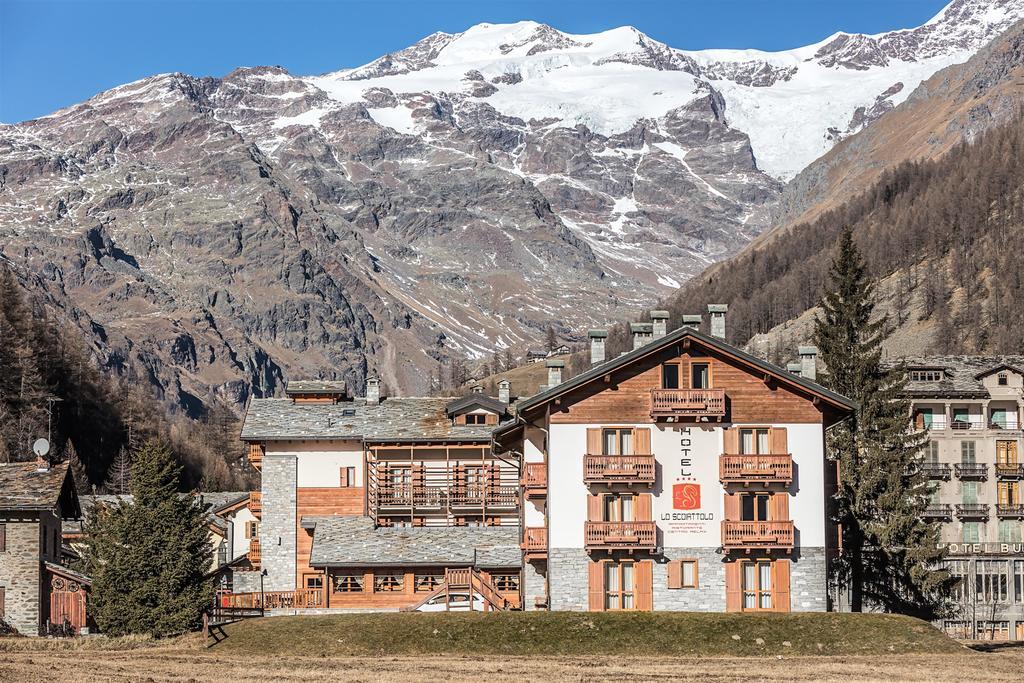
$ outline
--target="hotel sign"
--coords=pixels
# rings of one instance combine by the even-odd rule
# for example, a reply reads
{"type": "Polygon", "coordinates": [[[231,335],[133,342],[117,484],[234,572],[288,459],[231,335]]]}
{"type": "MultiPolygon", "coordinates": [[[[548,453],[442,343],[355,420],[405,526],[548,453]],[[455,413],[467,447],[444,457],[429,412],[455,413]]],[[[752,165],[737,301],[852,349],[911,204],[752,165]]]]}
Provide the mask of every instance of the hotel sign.
{"type": "Polygon", "coordinates": [[[989,542],[985,543],[953,543],[939,544],[939,547],[945,548],[950,555],[1020,555],[1024,556],[1024,543],[1016,542],[998,542],[994,543],[989,542]]]}
{"type": "Polygon", "coordinates": [[[667,455],[662,461],[662,491],[655,499],[655,518],[663,536],[661,543],[664,547],[718,547],[721,543],[722,496],[718,479],[717,456],[720,446],[717,430],[712,428],[680,427],[657,432],[653,436],[660,441],[655,451],[667,455]]]}

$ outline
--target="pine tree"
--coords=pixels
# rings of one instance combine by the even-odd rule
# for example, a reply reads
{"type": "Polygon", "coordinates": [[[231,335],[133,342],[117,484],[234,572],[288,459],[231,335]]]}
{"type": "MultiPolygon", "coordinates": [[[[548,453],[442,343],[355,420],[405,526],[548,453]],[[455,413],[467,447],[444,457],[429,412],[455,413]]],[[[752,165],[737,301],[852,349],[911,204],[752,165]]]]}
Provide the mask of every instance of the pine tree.
{"type": "Polygon", "coordinates": [[[557,346],[557,338],[553,327],[549,325],[546,330],[545,343],[546,350],[549,352],[553,351],[557,346]]]}
{"type": "Polygon", "coordinates": [[[90,486],[91,482],[86,468],[79,456],[72,442],[69,439],[65,444],[63,451],[63,460],[68,461],[77,490],[83,495],[90,490],[90,486]]]}
{"type": "Polygon", "coordinates": [[[107,479],[104,483],[104,487],[108,493],[119,495],[126,495],[129,491],[132,473],[132,465],[130,452],[127,448],[122,447],[113,461],[108,471],[107,479]]]}
{"type": "Polygon", "coordinates": [[[851,611],[858,612],[869,606],[925,617],[937,616],[944,609],[950,587],[949,572],[937,569],[944,552],[938,547],[939,525],[923,521],[922,514],[929,501],[930,487],[919,466],[926,435],[911,429],[909,404],[903,393],[906,369],[882,367],[882,343],[886,337],[886,319],[874,319],[875,293],[865,274],[865,266],[849,229],[844,230],[831,269],[832,288],[821,301],[822,316],[816,318],[814,336],[827,370],[819,374],[819,382],[858,403],[853,418],[832,428],[828,436],[829,454],[839,462],[840,479],[835,502],[835,521],[841,525],[843,553],[835,564],[834,583],[849,590],[851,611]]]}
{"type": "Polygon", "coordinates": [[[92,611],[101,630],[109,635],[144,634],[163,636],[192,630],[200,626],[202,610],[212,598],[212,584],[204,578],[210,563],[210,548],[205,513],[197,496],[178,494],[180,470],[170,450],[161,442],[150,440],[132,457],[130,489],[133,499],[99,511],[86,526],[87,549],[85,553],[85,568],[93,577],[92,611]]]}

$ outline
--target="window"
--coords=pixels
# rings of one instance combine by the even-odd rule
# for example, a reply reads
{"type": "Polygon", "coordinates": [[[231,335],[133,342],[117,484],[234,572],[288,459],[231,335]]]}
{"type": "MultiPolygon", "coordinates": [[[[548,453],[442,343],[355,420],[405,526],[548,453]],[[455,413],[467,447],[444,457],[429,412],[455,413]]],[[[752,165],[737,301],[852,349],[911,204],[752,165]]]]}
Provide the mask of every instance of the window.
{"type": "Polygon", "coordinates": [[[1020,482],[1014,481],[999,481],[997,484],[997,504],[1004,506],[1011,506],[1021,504],[1020,486],[1020,482]]]}
{"type": "Polygon", "coordinates": [[[962,489],[962,503],[968,505],[977,504],[978,500],[978,482],[974,481],[966,481],[961,483],[962,489]]]}
{"type": "Polygon", "coordinates": [[[480,413],[470,413],[465,415],[465,424],[470,425],[481,425],[486,424],[486,414],[480,413]]]}
{"type": "Polygon", "coordinates": [[[971,631],[971,622],[962,620],[947,620],[943,622],[943,630],[949,635],[954,638],[965,639],[970,639],[974,637],[971,631]]]}
{"type": "Polygon", "coordinates": [[[943,380],[943,371],[939,369],[918,369],[910,371],[910,380],[914,382],[937,382],[943,380]]]}
{"type": "Polygon", "coordinates": [[[768,513],[770,494],[762,493],[756,494],[741,494],[741,521],[765,521],[769,520],[768,513]]]}
{"type": "Polygon", "coordinates": [[[1007,416],[1007,412],[1005,408],[993,408],[990,412],[990,425],[994,428],[1003,429],[1007,429],[1008,423],[1007,416]]]}
{"type": "Polygon", "coordinates": [[[765,428],[760,428],[756,429],[740,429],[740,440],[741,454],[766,454],[770,453],[769,429],[765,428]]]}
{"type": "Polygon", "coordinates": [[[662,389],[680,389],[680,365],[677,363],[667,363],[662,365],[662,389]]]}
{"type": "Polygon", "coordinates": [[[962,541],[965,543],[976,543],[980,542],[981,532],[981,522],[963,522],[962,527],[962,541]]]}
{"type": "Polygon", "coordinates": [[[634,498],[633,494],[611,494],[603,497],[603,507],[604,521],[615,522],[626,522],[635,520],[634,513],[634,498]]]}
{"type": "Polygon", "coordinates": [[[767,561],[743,561],[741,565],[742,588],[743,598],[743,610],[768,610],[772,609],[771,563],[767,561]]]}
{"type": "Polygon", "coordinates": [[[925,461],[928,464],[938,464],[939,460],[939,443],[936,441],[929,441],[926,446],[925,461]]]}
{"type": "Polygon", "coordinates": [[[518,592],[520,585],[520,577],[518,573],[491,573],[491,579],[492,583],[498,591],[505,592],[518,592]]]}
{"type": "Polygon", "coordinates": [[[401,491],[408,490],[411,483],[411,466],[403,465],[390,465],[387,471],[387,482],[390,487],[396,490],[401,491]]]}
{"type": "Polygon", "coordinates": [[[997,382],[999,386],[1008,386],[1008,377],[1006,373],[999,373],[997,377],[997,382]]]}
{"type": "Polygon", "coordinates": [[[961,457],[961,463],[967,465],[972,465],[976,464],[976,443],[973,441],[960,441],[961,457]]]}
{"type": "Polygon", "coordinates": [[[634,577],[634,564],[631,560],[621,562],[609,562],[604,564],[605,610],[630,610],[635,608],[634,577]]]}
{"type": "Polygon", "coordinates": [[[444,577],[442,573],[418,573],[414,575],[414,590],[417,592],[429,592],[438,588],[444,581],[444,577]]]}
{"type": "Polygon", "coordinates": [[[691,363],[691,389],[705,389],[710,388],[710,365],[707,363],[691,363]]]}
{"type": "Polygon", "coordinates": [[[6,552],[6,524],[0,522],[0,552],[6,552]]]}
{"type": "Polygon", "coordinates": [[[364,588],[364,575],[360,573],[343,573],[334,575],[334,591],[340,593],[356,593],[363,592],[364,588]]]}
{"type": "Polygon", "coordinates": [[[396,573],[383,573],[374,575],[374,588],[375,592],[401,592],[404,588],[404,575],[396,573]]]}
{"type": "Polygon", "coordinates": [[[1013,566],[1014,586],[1015,588],[1014,593],[1016,602],[1024,602],[1024,560],[1013,560],[1013,566]]]}
{"type": "Polygon", "coordinates": [[[1014,465],[1018,464],[1018,458],[1017,441],[1000,440],[996,442],[996,463],[999,465],[1014,465]]]}
{"type": "Polygon", "coordinates": [[[975,590],[977,602],[1003,602],[1007,601],[1009,580],[1007,562],[1002,560],[977,560],[975,566],[975,590]]]}
{"type": "Polygon", "coordinates": [[[1001,543],[1021,543],[1021,526],[1019,521],[1013,520],[1001,520],[998,524],[998,541],[1001,543]]]}
{"type": "Polygon", "coordinates": [[[940,491],[940,485],[936,482],[929,482],[929,505],[937,506],[941,504],[940,491]]]}
{"type": "Polygon", "coordinates": [[[314,575],[308,574],[304,576],[304,585],[306,589],[315,590],[321,590],[323,587],[323,574],[316,574],[314,575]]]}
{"type": "Polygon", "coordinates": [[[356,486],[355,467],[340,467],[340,487],[352,487],[356,486]]]}
{"type": "Polygon", "coordinates": [[[964,407],[965,408],[952,408],[952,420],[954,424],[954,428],[958,427],[965,428],[969,425],[969,409],[964,407]]]}
{"type": "Polygon", "coordinates": [[[952,587],[951,596],[954,602],[961,604],[966,604],[969,600],[969,560],[946,560],[946,567],[949,572],[951,577],[956,581],[952,587]]]}
{"type": "Polygon", "coordinates": [[[666,586],[670,589],[698,588],[698,561],[695,559],[685,559],[683,560],[676,560],[669,563],[667,569],[668,577],[666,586]]]}
{"type": "Polygon", "coordinates": [[[245,539],[257,539],[259,535],[258,530],[258,521],[247,521],[245,528],[245,539]]]}
{"type": "Polygon", "coordinates": [[[976,639],[983,640],[1002,641],[1009,640],[1009,621],[978,621],[976,639]]]}
{"type": "Polygon", "coordinates": [[[602,432],[602,446],[604,455],[633,455],[633,434],[632,429],[604,429],[602,432]]]}

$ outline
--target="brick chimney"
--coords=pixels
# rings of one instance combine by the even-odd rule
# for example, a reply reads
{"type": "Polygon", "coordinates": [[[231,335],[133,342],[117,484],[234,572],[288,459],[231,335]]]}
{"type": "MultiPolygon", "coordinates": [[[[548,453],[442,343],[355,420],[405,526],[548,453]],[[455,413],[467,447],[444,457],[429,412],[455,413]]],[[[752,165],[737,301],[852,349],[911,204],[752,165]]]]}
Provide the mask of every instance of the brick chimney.
{"type": "Polygon", "coordinates": [[[606,341],[608,334],[607,330],[599,329],[595,329],[588,332],[588,336],[590,340],[590,359],[591,365],[596,365],[606,360],[606,341]]]}
{"type": "Polygon", "coordinates": [[[664,310],[651,310],[650,315],[652,322],[652,338],[656,340],[667,335],[668,327],[669,312],[664,310]]]}
{"type": "Polygon", "coordinates": [[[707,308],[711,318],[710,329],[711,335],[724,341],[726,338],[726,315],[728,308],[728,304],[708,304],[707,308]]]}
{"type": "Polygon", "coordinates": [[[816,381],[816,358],[818,354],[818,350],[816,346],[810,345],[803,345],[798,347],[798,353],[800,360],[801,370],[801,374],[804,378],[812,381],[816,381]]]}
{"type": "Polygon", "coordinates": [[[684,314],[682,317],[682,325],[686,327],[690,327],[699,331],[702,325],[703,319],[702,314],[684,314]]]}
{"type": "Polygon", "coordinates": [[[547,388],[552,388],[558,385],[562,382],[562,374],[565,363],[561,360],[548,360],[544,363],[547,369],[548,379],[547,388]]]}
{"type": "Polygon", "coordinates": [[[652,340],[653,334],[653,325],[650,323],[631,323],[630,327],[633,339],[633,349],[637,349],[643,346],[652,340]]]}
{"type": "Polygon", "coordinates": [[[366,385],[366,401],[368,405],[376,405],[380,403],[380,379],[374,376],[367,378],[366,385]]]}
{"type": "Polygon", "coordinates": [[[510,393],[511,385],[508,379],[503,379],[498,384],[498,400],[503,403],[508,404],[510,403],[510,393]]]}

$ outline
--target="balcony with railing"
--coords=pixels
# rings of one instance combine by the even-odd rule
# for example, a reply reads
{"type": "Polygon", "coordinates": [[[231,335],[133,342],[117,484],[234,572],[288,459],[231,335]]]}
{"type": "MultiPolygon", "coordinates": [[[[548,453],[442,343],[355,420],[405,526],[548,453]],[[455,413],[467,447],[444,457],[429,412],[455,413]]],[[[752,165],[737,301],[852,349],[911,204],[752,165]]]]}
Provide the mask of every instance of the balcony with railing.
{"type": "Polygon", "coordinates": [[[725,389],[653,389],[651,395],[651,414],[653,418],[680,417],[713,417],[722,418],[726,413],[725,389]]]}
{"type": "Polygon", "coordinates": [[[722,542],[724,550],[771,550],[776,549],[791,550],[794,546],[795,529],[793,521],[735,521],[727,520],[722,522],[722,542]]]}
{"type": "Polygon", "coordinates": [[[654,521],[609,522],[604,521],[586,521],[585,526],[585,546],[587,550],[614,550],[618,549],[633,550],[653,550],[656,546],[656,525],[654,521]]]}
{"type": "Polygon", "coordinates": [[[930,479],[949,480],[951,475],[951,468],[949,464],[943,463],[925,462],[920,465],[921,471],[926,478],[930,479]]]}
{"type": "Polygon", "coordinates": [[[524,560],[529,561],[547,560],[547,531],[546,527],[525,527],[523,531],[523,539],[521,544],[521,548],[524,552],[524,560]]]}
{"type": "Polygon", "coordinates": [[[971,431],[982,430],[986,427],[986,422],[983,415],[976,415],[972,414],[967,416],[955,416],[950,423],[951,429],[955,431],[971,431]]]}
{"type": "Polygon", "coordinates": [[[1020,431],[1021,425],[1016,416],[992,416],[989,420],[988,429],[998,431],[1015,432],[1020,431]]]}
{"type": "Polygon", "coordinates": [[[249,542],[249,549],[247,555],[250,564],[255,568],[261,568],[261,548],[259,538],[252,538],[249,542]]]}
{"type": "Polygon", "coordinates": [[[754,483],[761,483],[768,484],[772,483],[791,484],[793,477],[793,463],[791,454],[759,454],[737,455],[725,454],[720,457],[720,481],[724,484],[739,483],[745,486],[754,483]]]}
{"type": "Polygon", "coordinates": [[[547,492],[547,467],[545,462],[535,462],[533,463],[525,463],[521,480],[521,484],[524,489],[524,494],[527,499],[536,499],[545,497],[547,492]]]}
{"type": "Polygon", "coordinates": [[[962,480],[987,480],[988,476],[988,468],[986,464],[968,463],[956,463],[954,466],[956,477],[962,480]]]}
{"type": "Polygon", "coordinates": [[[275,609],[288,609],[319,608],[325,605],[323,589],[302,589],[287,591],[274,591],[243,593],[225,593],[218,596],[221,607],[270,610],[275,609]]]}
{"type": "Polygon", "coordinates": [[[1013,463],[996,463],[995,468],[996,476],[1001,479],[1020,479],[1024,478],[1024,465],[1013,463]]]}
{"type": "Polygon", "coordinates": [[[248,508],[254,517],[260,519],[262,515],[262,493],[259,491],[251,491],[249,494],[248,508]]]}
{"type": "Polygon", "coordinates": [[[948,504],[930,504],[925,509],[922,514],[925,519],[938,520],[945,520],[947,521],[952,519],[952,505],[948,504]]]}
{"type": "Polygon", "coordinates": [[[655,480],[655,457],[651,455],[589,455],[584,455],[584,482],[589,483],[603,483],[653,484],[655,480]]]}
{"type": "Polygon", "coordinates": [[[1024,519],[1024,504],[997,504],[996,509],[997,517],[1007,519],[1024,519]]]}
{"type": "Polygon", "coordinates": [[[989,505],[984,503],[962,503],[955,506],[957,517],[963,519],[989,519],[989,505]]]}

